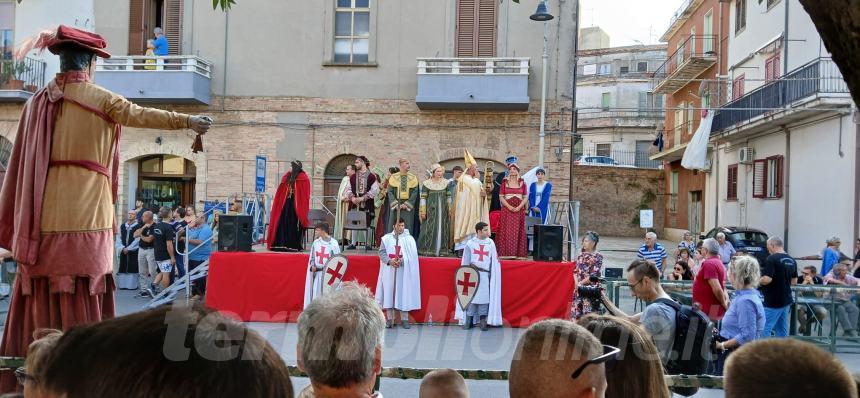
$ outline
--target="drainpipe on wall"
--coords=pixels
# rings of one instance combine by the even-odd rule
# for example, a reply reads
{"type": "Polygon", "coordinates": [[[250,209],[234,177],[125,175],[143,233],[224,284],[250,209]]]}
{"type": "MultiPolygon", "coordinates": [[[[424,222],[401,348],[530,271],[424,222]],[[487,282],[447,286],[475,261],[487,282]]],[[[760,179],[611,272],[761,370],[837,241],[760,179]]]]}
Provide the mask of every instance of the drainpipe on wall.
{"type": "Polygon", "coordinates": [[[713,166],[715,183],[714,194],[715,192],[715,209],[714,228],[719,227],[720,201],[719,186],[720,176],[719,169],[720,171],[719,152],[719,142],[714,142],[714,162],[713,166]]]}
{"type": "Polygon", "coordinates": [[[790,1],[785,1],[784,31],[783,34],[783,69],[784,73],[789,71],[788,67],[789,49],[788,43],[790,43],[789,38],[789,7],[790,1]]]}
{"type": "Polygon", "coordinates": [[[783,186],[784,212],[784,225],[783,240],[786,251],[790,248],[789,236],[790,194],[790,158],[791,148],[790,131],[785,125],[781,128],[785,135],[786,145],[785,153],[783,161],[783,186]]]}
{"type": "Polygon", "coordinates": [[[854,113],[855,133],[855,180],[854,199],[855,203],[854,216],[854,239],[860,238],[860,115],[855,109],[854,113]]]}

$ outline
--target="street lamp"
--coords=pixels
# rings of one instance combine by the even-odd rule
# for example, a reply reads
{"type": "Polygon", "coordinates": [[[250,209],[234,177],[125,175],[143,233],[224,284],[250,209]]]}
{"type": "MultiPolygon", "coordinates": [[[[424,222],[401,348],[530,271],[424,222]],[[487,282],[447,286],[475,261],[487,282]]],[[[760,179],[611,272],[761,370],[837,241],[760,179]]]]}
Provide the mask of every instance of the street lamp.
{"type": "Polygon", "coordinates": [[[546,22],[555,18],[548,11],[546,0],[542,0],[538,5],[535,13],[530,16],[530,20],[544,22],[543,46],[542,63],[541,103],[539,143],[539,154],[538,163],[540,167],[544,167],[545,128],[546,108],[547,71],[548,55],[548,25],[546,22]]]}

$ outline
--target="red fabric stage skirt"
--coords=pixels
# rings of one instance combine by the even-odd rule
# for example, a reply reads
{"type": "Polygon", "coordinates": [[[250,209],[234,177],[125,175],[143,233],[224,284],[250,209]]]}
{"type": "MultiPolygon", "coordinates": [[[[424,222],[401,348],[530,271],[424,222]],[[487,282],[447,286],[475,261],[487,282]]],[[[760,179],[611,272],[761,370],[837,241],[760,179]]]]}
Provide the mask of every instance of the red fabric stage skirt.
{"type": "MultiPolygon", "coordinates": [[[[213,253],[210,260],[206,300],[207,305],[243,321],[268,322],[295,322],[302,310],[305,279],[308,253],[236,253],[213,253]]],[[[557,263],[526,261],[502,261],[502,313],[506,326],[525,327],[547,318],[569,318],[574,288],[574,263],[557,263]]],[[[461,259],[421,257],[420,266],[422,309],[411,313],[415,322],[429,322],[431,315],[434,323],[455,323],[454,316],[456,301],[454,285],[456,271],[461,259]]],[[[344,281],[355,280],[375,291],[380,265],[378,256],[348,255],[349,265],[344,281]]]]}

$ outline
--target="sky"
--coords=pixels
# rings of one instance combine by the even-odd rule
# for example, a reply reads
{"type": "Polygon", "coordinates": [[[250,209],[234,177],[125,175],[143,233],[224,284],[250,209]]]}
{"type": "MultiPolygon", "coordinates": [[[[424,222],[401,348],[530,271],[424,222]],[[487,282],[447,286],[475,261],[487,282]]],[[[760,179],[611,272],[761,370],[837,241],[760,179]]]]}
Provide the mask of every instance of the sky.
{"type": "Polygon", "coordinates": [[[684,1],[682,0],[581,0],[580,7],[582,15],[580,21],[582,27],[600,26],[610,37],[610,46],[617,46],[641,44],[653,44],[658,43],[659,39],[668,27],[671,17],[684,1]]]}

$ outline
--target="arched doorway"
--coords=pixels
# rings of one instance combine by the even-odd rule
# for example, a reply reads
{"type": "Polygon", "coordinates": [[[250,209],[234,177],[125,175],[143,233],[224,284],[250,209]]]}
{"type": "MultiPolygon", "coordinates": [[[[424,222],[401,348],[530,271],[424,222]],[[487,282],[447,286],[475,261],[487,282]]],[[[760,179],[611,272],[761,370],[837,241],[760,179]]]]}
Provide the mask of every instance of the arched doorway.
{"type": "Polygon", "coordinates": [[[5,175],[11,156],[13,145],[12,141],[0,135],[0,187],[2,187],[3,182],[5,175]]]}
{"type": "Polygon", "coordinates": [[[354,164],[357,155],[344,154],[334,157],[327,165],[324,172],[324,187],[323,191],[324,199],[324,204],[328,210],[335,214],[338,202],[337,194],[342,180],[345,175],[345,170],[348,164],[354,164]]]}
{"type": "Polygon", "coordinates": [[[194,162],[179,156],[159,154],[155,155],[145,156],[129,162],[131,167],[136,166],[137,174],[136,182],[130,174],[130,183],[136,183],[135,189],[131,190],[135,195],[135,199],[143,200],[145,206],[154,209],[164,206],[174,208],[180,205],[185,206],[194,204],[195,194],[195,187],[197,171],[194,162]]]}

